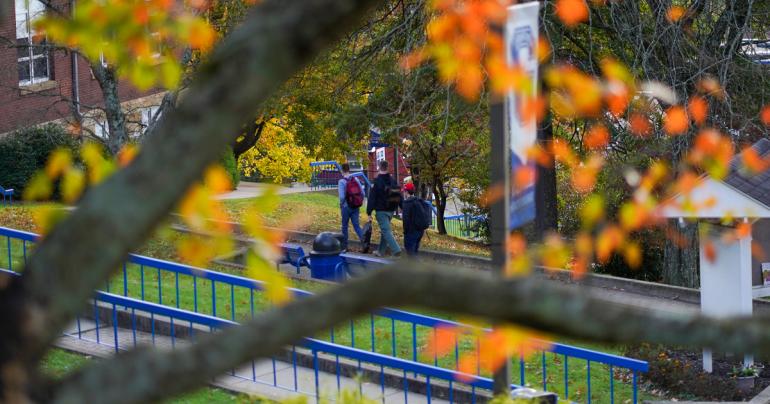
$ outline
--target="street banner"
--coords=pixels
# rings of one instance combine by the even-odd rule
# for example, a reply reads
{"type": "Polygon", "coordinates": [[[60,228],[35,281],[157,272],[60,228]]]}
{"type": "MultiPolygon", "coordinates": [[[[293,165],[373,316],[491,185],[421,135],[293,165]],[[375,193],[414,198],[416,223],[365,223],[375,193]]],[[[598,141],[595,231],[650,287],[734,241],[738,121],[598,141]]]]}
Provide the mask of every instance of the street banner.
{"type": "Polygon", "coordinates": [[[508,7],[508,17],[504,30],[506,60],[509,66],[519,69],[526,75],[530,86],[526,92],[512,91],[505,98],[505,134],[509,137],[511,165],[510,230],[515,229],[535,219],[536,210],[535,201],[535,163],[528,158],[528,150],[534,146],[537,138],[537,123],[534,116],[523,116],[524,106],[536,99],[539,85],[538,76],[539,63],[537,54],[539,11],[539,2],[535,1],[508,7]]]}

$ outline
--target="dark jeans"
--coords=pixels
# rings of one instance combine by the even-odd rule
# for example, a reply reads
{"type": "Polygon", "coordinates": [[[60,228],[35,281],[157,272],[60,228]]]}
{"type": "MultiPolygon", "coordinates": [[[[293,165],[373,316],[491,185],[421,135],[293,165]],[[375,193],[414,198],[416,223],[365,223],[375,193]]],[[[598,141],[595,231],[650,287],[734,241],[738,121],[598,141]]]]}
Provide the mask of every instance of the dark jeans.
{"type": "Polygon", "coordinates": [[[414,230],[404,234],[404,244],[405,250],[408,255],[416,255],[418,251],[421,239],[425,231],[419,230],[414,230]]]}
{"type": "Polygon", "coordinates": [[[359,208],[350,208],[347,206],[342,206],[341,209],[342,222],[341,227],[341,232],[343,236],[343,244],[341,247],[347,250],[349,237],[348,234],[348,222],[351,222],[354,230],[360,241],[363,239],[363,233],[360,227],[359,222],[359,208]]]}

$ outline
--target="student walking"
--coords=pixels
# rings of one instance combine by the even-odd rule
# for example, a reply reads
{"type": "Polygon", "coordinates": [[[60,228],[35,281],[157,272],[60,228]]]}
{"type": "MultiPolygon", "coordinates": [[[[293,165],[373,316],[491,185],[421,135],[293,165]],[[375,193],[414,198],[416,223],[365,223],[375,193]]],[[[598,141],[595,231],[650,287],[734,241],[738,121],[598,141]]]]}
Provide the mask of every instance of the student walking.
{"type": "Polygon", "coordinates": [[[425,230],[430,227],[432,220],[431,212],[427,202],[415,195],[415,187],[413,183],[408,183],[404,185],[404,190],[407,198],[403,200],[402,206],[404,234],[404,245],[407,255],[413,256],[417,254],[425,230]]]}
{"type": "Polygon", "coordinates": [[[384,160],[379,162],[378,167],[378,175],[371,190],[367,204],[367,213],[370,223],[372,220],[372,212],[376,211],[375,216],[380,230],[381,236],[378,250],[373,253],[377,256],[384,256],[388,248],[394,256],[400,256],[401,250],[393,235],[391,225],[391,221],[394,213],[401,204],[402,199],[400,189],[394,178],[388,173],[388,162],[384,160]]]}
{"type": "Polygon", "coordinates": [[[350,175],[350,169],[348,163],[341,164],[342,177],[338,182],[338,191],[341,214],[341,232],[343,237],[342,244],[343,251],[346,251],[348,247],[348,222],[351,222],[359,241],[363,241],[363,233],[359,223],[360,208],[363,204],[365,196],[365,191],[360,181],[356,178],[350,175]]]}

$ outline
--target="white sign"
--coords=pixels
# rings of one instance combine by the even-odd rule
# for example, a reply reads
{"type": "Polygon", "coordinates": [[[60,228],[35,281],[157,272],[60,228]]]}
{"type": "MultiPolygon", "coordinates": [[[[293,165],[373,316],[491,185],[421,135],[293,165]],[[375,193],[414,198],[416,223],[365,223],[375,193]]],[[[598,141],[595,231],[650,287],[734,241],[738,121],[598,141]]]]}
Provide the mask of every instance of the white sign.
{"type": "MultiPolygon", "coordinates": [[[[531,93],[527,94],[511,91],[506,98],[505,131],[508,135],[511,152],[511,161],[512,179],[517,179],[516,172],[524,169],[534,171],[534,162],[528,160],[527,152],[535,144],[537,136],[537,123],[533,116],[522,116],[522,105],[526,102],[533,102],[537,96],[539,83],[538,78],[539,63],[537,54],[539,13],[539,2],[529,2],[508,7],[508,18],[504,32],[506,59],[509,66],[522,69],[527,76],[531,87],[531,93]]],[[[513,229],[535,219],[534,187],[534,179],[531,183],[514,185],[511,197],[511,218],[510,227],[513,229]]]]}

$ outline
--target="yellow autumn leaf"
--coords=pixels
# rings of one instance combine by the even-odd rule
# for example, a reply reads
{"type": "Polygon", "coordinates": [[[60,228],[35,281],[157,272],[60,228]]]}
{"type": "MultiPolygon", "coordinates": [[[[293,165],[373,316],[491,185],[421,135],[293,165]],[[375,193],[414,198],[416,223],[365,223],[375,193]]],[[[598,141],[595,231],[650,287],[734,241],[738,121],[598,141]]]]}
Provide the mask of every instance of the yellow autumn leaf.
{"type": "Polygon", "coordinates": [[[38,171],[32,177],[25,188],[23,194],[23,199],[32,201],[39,200],[45,200],[51,197],[53,190],[53,185],[51,180],[43,171],[38,171]]]}
{"type": "Polygon", "coordinates": [[[72,156],[70,150],[63,148],[59,148],[50,154],[45,167],[45,174],[51,179],[57,178],[69,169],[72,164],[72,156]]]}
{"type": "Polygon", "coordinates": [[[277,305],[281,305],[289,302],[292,298],[289,282],[287,278],[275,269],[272,263],[253,253],[247,255],[247,272],[249,276],[256,280],[264,282],[265,294],[270,301],[277,305]]]}
{"type": "Polygon", "coordinates": [[[227,192],[231,190],[233,186],[229,175],[221,165],[213,165],[207,169],[204,175],[204,183],[207,188],[214,193],[219,194],[227,192]]]}
{"type": "Polygon", "coordinates": [[[80,196],[85,188],[86,182],[85,173],[81,170],[77,168],[73,168],[64,173],[61,184],[61,193],[63,201],[68,204],[74,203],[80,196]]]}

